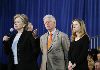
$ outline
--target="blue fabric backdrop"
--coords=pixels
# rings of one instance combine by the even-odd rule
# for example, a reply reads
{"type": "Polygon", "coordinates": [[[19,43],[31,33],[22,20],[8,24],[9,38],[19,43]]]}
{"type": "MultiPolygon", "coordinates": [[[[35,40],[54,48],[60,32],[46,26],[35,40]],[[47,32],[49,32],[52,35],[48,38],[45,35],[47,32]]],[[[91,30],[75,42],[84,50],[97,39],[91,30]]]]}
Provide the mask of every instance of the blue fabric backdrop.
{"type": "Polygon", "coordinates": [[[11,27],[13,27],[13,16],[17,13],[21,13],[22,15],[22,13],[26,14],[29,18],[29,20],[34,26],[34,27],[38,29],[38,35],[40,36],[46,32],[46,30],[43,24],[43,17],[47,14],[51,14],[56,17],[57,23],[57,28],[62,31],[68,34],[70,38],[71,32],[71,27],[70,27],[72,19],[77,18],[83,19],[86,23],[86,25],[87,31],[90,37],[92,37],[100,34],[100,0],[0,0],[0,60],[4,63],[8,62],[7,61],[6,56],[5,57],[2,45],[2,37],[8,32],[11,27]]]}

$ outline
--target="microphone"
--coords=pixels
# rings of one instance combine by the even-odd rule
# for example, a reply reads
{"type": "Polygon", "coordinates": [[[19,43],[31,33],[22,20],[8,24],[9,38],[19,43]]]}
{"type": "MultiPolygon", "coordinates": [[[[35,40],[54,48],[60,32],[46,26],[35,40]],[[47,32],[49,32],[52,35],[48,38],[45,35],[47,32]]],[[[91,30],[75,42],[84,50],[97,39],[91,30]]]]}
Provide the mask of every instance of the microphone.
{"type": "Polygon", "coordinates": [[[8,37],[11,37],[14,33],[14,28],[10,28],[8,33],[7,34],[8,37]]]}
{"type": "Polygon", "coordinates": [[[10,32],[13,32],[14,30],[14,28],[10,28],[10,32]]]}

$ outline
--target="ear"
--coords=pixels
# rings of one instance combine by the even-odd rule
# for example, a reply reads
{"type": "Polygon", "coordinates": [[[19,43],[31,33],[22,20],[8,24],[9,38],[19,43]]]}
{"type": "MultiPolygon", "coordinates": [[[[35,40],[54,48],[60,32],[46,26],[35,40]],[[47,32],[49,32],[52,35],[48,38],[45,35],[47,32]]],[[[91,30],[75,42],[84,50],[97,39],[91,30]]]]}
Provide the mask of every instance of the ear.
{"type": "Polygon", "coordinates": [[[56,26],[56,22],[54,22],[55,28],[56,26]]]}
{"type": "Polygon", "coordinates": [[[23,26],[23,29],[26,25],[25,23],[23,26]]]}

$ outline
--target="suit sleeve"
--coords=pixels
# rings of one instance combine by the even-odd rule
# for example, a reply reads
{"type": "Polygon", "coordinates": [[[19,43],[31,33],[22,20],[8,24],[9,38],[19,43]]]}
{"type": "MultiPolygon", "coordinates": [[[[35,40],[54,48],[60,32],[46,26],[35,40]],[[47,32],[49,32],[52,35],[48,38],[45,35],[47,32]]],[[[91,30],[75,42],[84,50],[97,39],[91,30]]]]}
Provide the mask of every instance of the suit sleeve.
{"type": "Polygon", "coordinates": [[[72,47],[70,45],[68,53],[68,61],[71,61],[71,55],[72,47]]]}
{"type": "Polygon", "coordinates": [[[68,62],[68,54],[70,43],[69,39],[67,34],[63,34],[61,38],[62,42],[62,49],[63,47],[65,61],[68,62]]]}
{"type": "Polygon", "coordinates": [[[12,43],[11,45],[13,37],[12,39],[12,37],[7,41],[3,41],[3,45],[4,51],[8,56],[9,54],[10,52],[11,54],[11,47],[12,43]]]}
{"type": "Polygon", "coordinates": [[[10,45],[9,41],[3,41],[3,45],[4,51],[7,55],[9,55],[10,49],[9,45],[10,47],[10,45]]]}
{"type": "Polygon", "coordinates": [[[35,55],[37,58],[40,51],[40,45],[38,44],[40,44],[39,40],[34,38],[31,32],[30,31],[30,35],[29,35],[31,42],[31,46],[33,50],[34,55],[35,55]]]}
{"type": "Polygon", "coordinates": [[[42,37],[40,37],[40,44],[41,52],[43,52],[42,40],[42,37]]]}
{"type": "Polygon", "coordinates": [[[37,58],[38,56],[39,55],[41,50],[40,47],[40,38],[39,37],[35,39],[35,43],[36,45],[35,44],[36,48],[37,52],[36,50],[37,53],[37,58]]]}

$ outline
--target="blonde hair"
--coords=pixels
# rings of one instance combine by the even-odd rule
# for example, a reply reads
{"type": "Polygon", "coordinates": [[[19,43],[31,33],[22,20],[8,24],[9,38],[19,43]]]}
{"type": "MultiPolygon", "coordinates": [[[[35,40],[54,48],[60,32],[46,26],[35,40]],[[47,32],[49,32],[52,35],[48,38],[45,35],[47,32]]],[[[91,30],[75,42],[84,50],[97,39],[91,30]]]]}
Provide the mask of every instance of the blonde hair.
{"type": "Polygon", "coordinates": [[[27,31],[28,23],[28,17],[24,14],[16,14],[14,17],[14,21],[16,18],[20,18],[25,25],[25,27],[24,27],[27,31]]]}
{"type": "Polygon", "coordinates": [[[72,22],[71,26],[72,32],[71,41],[74,41],[76,36],[76,34],[73,30],[73,22],[76,21],[80,24],[81,29],[80,30],[80,37],[85,36],[83,35],[87,34],[86,30],[85,23],[83,20],[79,19],[74,19],[72,22]]]}

